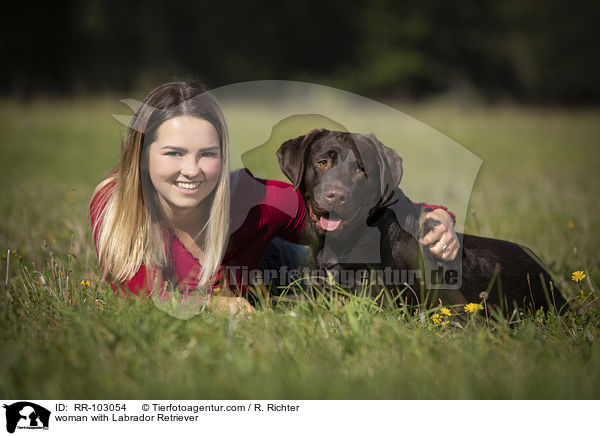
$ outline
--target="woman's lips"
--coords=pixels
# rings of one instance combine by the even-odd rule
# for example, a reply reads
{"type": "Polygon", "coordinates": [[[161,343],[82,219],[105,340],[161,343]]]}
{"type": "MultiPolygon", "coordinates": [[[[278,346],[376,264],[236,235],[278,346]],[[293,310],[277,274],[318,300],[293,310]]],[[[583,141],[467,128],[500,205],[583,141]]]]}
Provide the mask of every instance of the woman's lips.
{"type": "Polygon", "coordinates": [[[187,194],[192,194],[197,192],[201,182],[193,182],[195,183],[187,182],[174,182],[174,186],[181,192],[187,194]]]}

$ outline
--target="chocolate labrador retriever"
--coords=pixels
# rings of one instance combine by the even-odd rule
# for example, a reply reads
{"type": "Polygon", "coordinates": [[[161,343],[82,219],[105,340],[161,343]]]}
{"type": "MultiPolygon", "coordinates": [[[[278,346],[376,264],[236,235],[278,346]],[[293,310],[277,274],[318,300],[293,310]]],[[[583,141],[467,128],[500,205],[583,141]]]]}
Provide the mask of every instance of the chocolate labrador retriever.
{"type": "Polygon", "coordinates": [[[410,201],[398,186],[402,178],[402,159],[395,151],[379,142],[375,136],[319,129],[283,143],[277,153],[281,169],[303,196],[310,217],[308,231],[310,236],[313,266],[332,272],[339,281],[345,281],[355,289],[363,284],[368,268],[371,279],[373,274],[389,288],[404,288],[403,298],[410,297],[411,303],[435,292],[434,301],[439,297],[447,304],[463,304],[467,302],[481,302],[485,290],[488,303],[510,310],[516,307],[536,309],[553,306],[561,311],[567,304],[541,262],[528,248],[511,242],[457,233],[462,248],[454,262],[444,262],[436,258],[424,247],[419,244],[419,237],[438,224],[433,220],[423,220],[423,207],[410,201]],[[348,277],[355,279],[352,283],[347,281],[348,277]],[[362,272],[358,281],[356,272],[362,272]]]}

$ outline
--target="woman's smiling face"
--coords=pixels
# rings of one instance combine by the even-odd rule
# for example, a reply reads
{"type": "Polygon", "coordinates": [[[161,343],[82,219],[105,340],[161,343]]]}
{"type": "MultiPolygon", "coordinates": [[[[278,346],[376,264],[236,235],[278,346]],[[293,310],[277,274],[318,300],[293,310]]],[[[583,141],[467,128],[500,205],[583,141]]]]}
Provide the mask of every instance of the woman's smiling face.
{"type": "Polygon", "coordinates": [[[199,206],[213,191],[218,183],[221,167],[221,157],[219,136],[214,126],[209,122],[203,119],[189,116],[179,116],[166,121],[158,128],[155,141],[150,145],[148,153],[148,169],[151,182],[158,195],[160,205],[168,217],[172,218],[180,214],[190,212],[199,206]]]}

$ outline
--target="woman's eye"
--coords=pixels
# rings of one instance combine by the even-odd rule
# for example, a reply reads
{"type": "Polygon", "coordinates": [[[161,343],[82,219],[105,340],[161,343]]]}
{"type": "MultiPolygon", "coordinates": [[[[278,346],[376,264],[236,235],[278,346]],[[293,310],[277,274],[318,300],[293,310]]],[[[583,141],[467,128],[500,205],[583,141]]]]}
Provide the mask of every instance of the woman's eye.
{"type": "Polygon", "coordinates": [[[181,155],[180,152],[172,151],[166,153],[167,156],[179,156],[181,155]]]}
{"type": "Polygon", "coordinates": [[[317,160],[316,164],[321,167],[327,167],[328,165],[328,161],[327,159],[317,160]]]}
{"type": "Polygon", "coordinates": [[[205,157],[216,157],[216,153],[214,152],[205,152],[200,156],[205,157]]]}

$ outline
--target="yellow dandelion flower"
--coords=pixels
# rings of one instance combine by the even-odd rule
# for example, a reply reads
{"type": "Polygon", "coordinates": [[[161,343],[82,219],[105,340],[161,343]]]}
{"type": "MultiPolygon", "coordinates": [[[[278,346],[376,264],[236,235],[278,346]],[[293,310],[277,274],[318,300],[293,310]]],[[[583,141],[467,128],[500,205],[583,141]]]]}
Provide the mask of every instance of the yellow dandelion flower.
{"type": "Polygon", "coordinates": [[[464,310],[470,313],[472,313],[476,311],[477,310],[483,310],[483,306],[481,304],[475,303],[470,303],[464,306],[464,310]]]}
{"type": "Polygon", "coordinates": [[[571,279],[576,282],[579,282],[583,280],[586,276],[585,272],[580,270],[578,271],[574,271],[572,274],[571,279]]]}
{"type": "Polygon", "coordinates": [[[442,319],[440,315],[439,314],[435,314],[432,316],[432,320],[434,324],[440,324],[442,321],[442,319]]]}
{"type": "Polygon", "coordinates": [[[440,312],[442,315],[449,316],[451,315],[451,311],[447,308],[446,307],[442,307],[440,310],[440,312]]]}
{"type": "Polygon", "coordinates": [[[82,280],[79,284],[81,285],[88,286],[88,287],[92,285],[91,284],[90,280],[82,280]]]}

